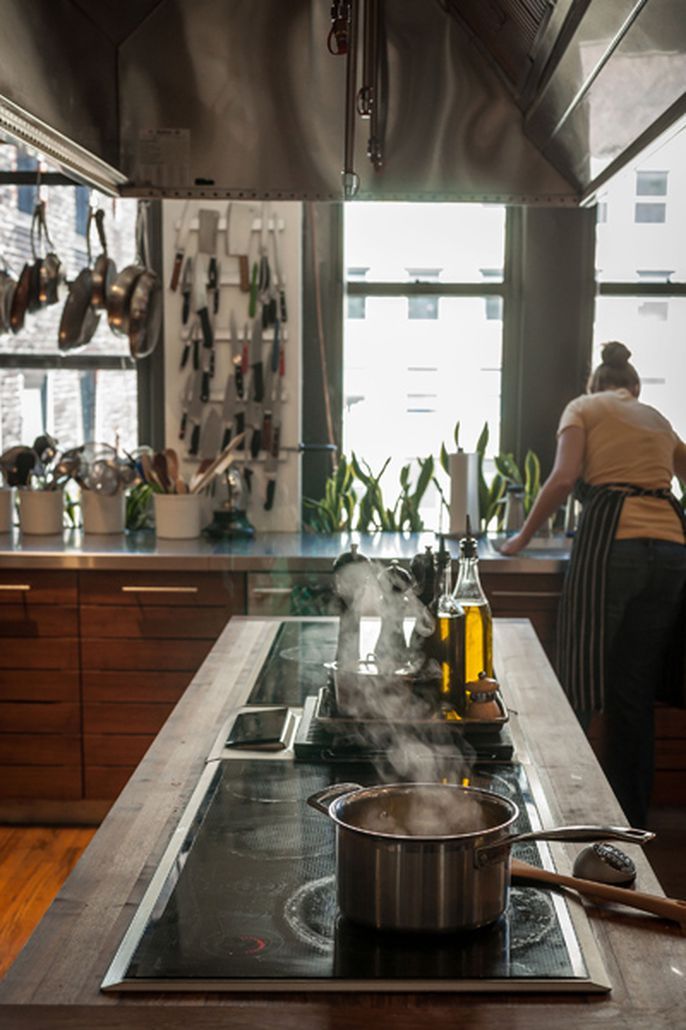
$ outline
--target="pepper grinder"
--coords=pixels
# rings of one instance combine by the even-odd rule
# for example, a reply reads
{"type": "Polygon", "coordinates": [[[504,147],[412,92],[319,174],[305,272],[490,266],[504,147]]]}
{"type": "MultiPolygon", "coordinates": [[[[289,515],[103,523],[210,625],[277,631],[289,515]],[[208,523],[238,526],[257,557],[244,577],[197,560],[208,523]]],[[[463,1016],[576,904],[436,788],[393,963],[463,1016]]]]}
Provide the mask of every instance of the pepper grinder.
{"type": "Polygon", "coordinates": [[[407,595],[412,589],[412,575],[394,559],[378,574],[378,583],[381,593],[381,627],[375,650],[375,655],[378,668],[384,674],[390,674],[407,663],[409,655],[404,633],[404,621],[407,605],[407,595]]]}
{"type": "Polygon", "coordinates": [[[338,670],[349,669],[357,670],[360,657],[360,602],[370,575],[370,566],[369,559],[358,551],[358,545],[353,543],[349,551],[341,553],[333,564],[335,591],[340,603],[339,631],[337,644],[336,661],[338,670]]]}

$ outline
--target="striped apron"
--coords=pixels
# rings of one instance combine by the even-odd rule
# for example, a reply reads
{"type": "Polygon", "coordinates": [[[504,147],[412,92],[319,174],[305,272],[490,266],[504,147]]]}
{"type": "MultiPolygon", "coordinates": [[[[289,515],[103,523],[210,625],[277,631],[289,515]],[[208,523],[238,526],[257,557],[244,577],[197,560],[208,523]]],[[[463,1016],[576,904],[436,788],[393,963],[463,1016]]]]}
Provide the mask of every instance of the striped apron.
{"type": "Polygon", "coordinates": [[[575,489],[575,494],[583,506],[564,583],[558,618],[558,670],[562,686],[576,712],[602,711],[604,706],[605,672],[605,598],[608,560],[625,498],[632,496],[658,497],[671,503],[679,517],[686,535],[686,517],[679,503],[669,489],[649,489],[626,483],[609,483],[592,486],[580,480],[575,489]]]}

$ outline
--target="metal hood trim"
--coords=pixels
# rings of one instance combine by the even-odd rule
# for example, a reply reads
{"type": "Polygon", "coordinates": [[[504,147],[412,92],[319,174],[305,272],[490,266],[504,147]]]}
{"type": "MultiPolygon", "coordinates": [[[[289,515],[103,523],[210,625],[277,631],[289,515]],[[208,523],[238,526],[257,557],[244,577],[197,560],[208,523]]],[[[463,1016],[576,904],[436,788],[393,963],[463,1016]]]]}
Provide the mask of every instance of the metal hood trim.
{"type": "Polygon", "coordinates": [[[117,196],[121,193],[120,187],[126,182],[126,177],[118,170],[76,143],[40,119],[18,106],[6,96],[0,95],[0,133],[25,144],[51,159],[66,172],[74,174],[75,180],[94,187],[108,195],[117,196]]]}

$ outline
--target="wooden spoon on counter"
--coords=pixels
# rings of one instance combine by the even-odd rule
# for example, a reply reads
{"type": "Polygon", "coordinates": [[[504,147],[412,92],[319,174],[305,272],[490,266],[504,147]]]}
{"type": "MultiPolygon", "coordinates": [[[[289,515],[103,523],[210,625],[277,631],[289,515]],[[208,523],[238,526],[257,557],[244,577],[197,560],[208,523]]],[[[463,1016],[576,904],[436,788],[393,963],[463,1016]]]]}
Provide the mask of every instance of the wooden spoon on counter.
{"type": "Polygon", "coordinates": [[[596,901],[605,901],[616,902],[635,909],[646,911],[666,919],[678,922],[682,928],[686,927],[686,901],[669,898],[561,874],[540,868],[512,858],[511,865],[511,876],[547,884],[567,887],[596,901]]]}

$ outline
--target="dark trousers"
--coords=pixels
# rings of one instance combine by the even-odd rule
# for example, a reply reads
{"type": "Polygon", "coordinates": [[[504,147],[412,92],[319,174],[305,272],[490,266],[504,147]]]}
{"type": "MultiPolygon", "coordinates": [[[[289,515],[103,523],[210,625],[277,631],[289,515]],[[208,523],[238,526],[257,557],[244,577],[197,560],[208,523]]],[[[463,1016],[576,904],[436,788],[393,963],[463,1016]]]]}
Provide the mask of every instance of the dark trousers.
{"type": "Polygon", "coordinates": [[[631,825],[645,827],[652,787],[654,768],[654,701],[659,678],[663,673],[665,658],[673,633],[683,633],[685,628],[676,625],[680,618],[681,601],[686,584],[686,549],[684,545],[651,539],[615,540],[609,558],[606,587],[606,684],[602,767],[631,825]]]}

